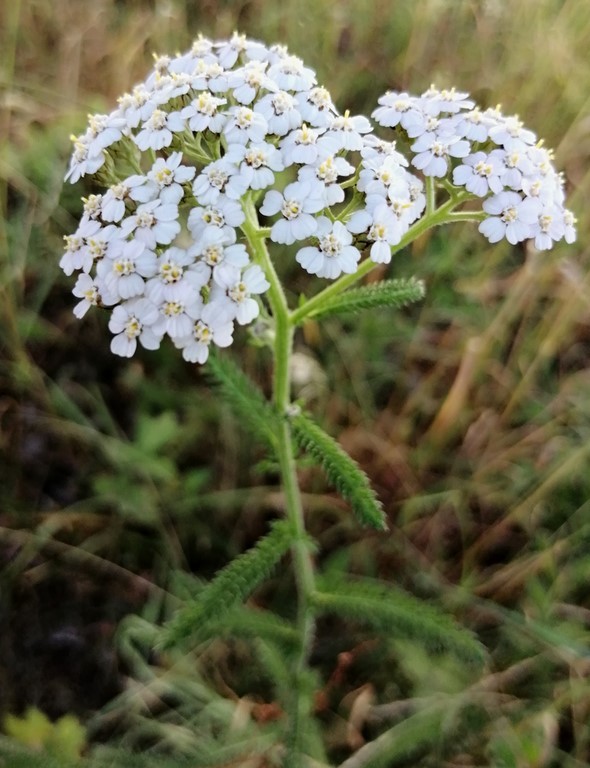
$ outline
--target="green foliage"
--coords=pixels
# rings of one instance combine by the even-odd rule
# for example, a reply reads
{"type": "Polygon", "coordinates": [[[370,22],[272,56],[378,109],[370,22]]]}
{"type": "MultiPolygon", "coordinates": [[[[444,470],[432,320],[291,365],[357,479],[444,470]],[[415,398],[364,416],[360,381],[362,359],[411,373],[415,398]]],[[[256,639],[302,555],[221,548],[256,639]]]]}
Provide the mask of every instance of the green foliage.
{"type": "Polygon", "coordinates": [[[19,743],[35,751],[45,753],[45,759],[49,756],[58,757],[68,764],[79,759],[86,743],[86,730],[74,715],[64,715],[53,724],[44,713],[35,708],[29,708],[23,717],[17,717],[10,714],[6,716],[3,723],[6,734],[19,743]]]}
{"type": "Polygon", "coordinates": [[[174,645],[189,637],[199,636],[200,632],[205,630],[209,622],[218,622],[233,608],[246,600],[252,593],[271,573],[288,550],[293,540],[293,531],[286,521],[273,522],[271,532],[259,540],[254,547],[237,557],[218,573],[210,584],[204,588],[195,600],[182,608],[166,627],[164,635],[164,646],[174,645]]]}
{"type": "Polygon", "coordinates": [[[393,768],[408,765],[410,760],[414,761],[441,742],[445,716],[445,707],[438,705],[412,714],[401,722],[397,724],[363,747],[350,759],[341,764],[340,768],[352,768],[352,766],[371,766],[371,768],[393,768]]]}
{"type": "Polygon", "coordinates": [[[311,598],[317,611],[338,614],[352,620],[365,623],[394,638],[410,638],[420,643],[433,652],[447,651],[470,663],[481,663],[485,656],[484,649],[471,632],[461,627],[449,616],[432,605],[401,590],[375,581],[342,579],[333,576],[323,582],[311,598]]]}
{"type": "Polygon", "coordinates": [[[215,381],[222,396],[235,412],[241,421],[250,428],[273,453],[276,451],[276,415],[260,391],[228,355],[211,354],[208,363],[208,372],[215,381]]]}
{"type": "Polygon", "coordinates": [[[326,299],[324,303],[312,312],[309,316],[314,318],[347,313],[357,313],[363,310],[382,307],[399,308],[422,299],[426,293],[423,281],[413,278],[386,280],[352,289],[333,297],[326,299]]]}
{"type": "Polygon", "coordinates": [[[314,459],[323,469],[328,479],[350,505],[361,524],[385,531],[387,527],[382,507],[369,483],[367,476],[350,456],[339,446],[337,442],[320,427],[307,414],[299,413],[291,418],[292,432],[297,445],[314,459]]]}
{"type": "MultiPolygon", "coordinates": [[[[470,746],[457,741],[454,757],[440,755],[441,710],[412,713],[382,738],[370,723],[362,733],[378,745],[369,760],[369,742],[350,757],[351,765],[437,767],[447,763],[578,766],[589,764],[588,683],[582,656],[587,638],[589,473],[584,470],[590,436],[587,339],[589,198],[587,123],[590,86],[590,14],[580,0],[523,0],[519,3],[389,3],[370,15],[360,0],[338,5],[310,0],[289,5],[253,0],[219,4],[219,14],[185,0],[155,3],[107,1],[89,5],[61,0],[55,3],[0,3],[4,98],[0,177],[0,272],[2,276],[1,447],[5,464],[0,491],[6,526],[34,536],[38,518],[56,509],[64,522],[59,550],[45,539],[37,547],[30,580],[43,587],[50,562],[66,556],[83,571],[80,589],[96,572],[108,611],[121,595],[105,575],[112,568],[139,570],[128,544],[135,520],[166,521],[140,542],[142,572],[157,584],[167,580],[166,568],[212,551],[205,567],[218,566],[234,548],[198,509],[234,517],[245,527],[260,515],[258,501],[277,489],[249,489],[251,457],[216,420],[216,409],[203,407],[194,371],[165,350],[115,365],[109,354],[104,317],[71,321],[71,296],[55,273],[62,234],[75,229],[80,189],[62,185],[69,133],[84,130],[86,111],[109,112],[114,97],[144,77],[152,53],[186,49],[200,31],[222,39],[235,28],[269,42],[281,42],[315,68],[341,108],[367,114],[385,89],[458,86],[489,107],[499,100],[547,140],[569,181],[572,207],[579,219],[579,243],[552,257],[522,248],[488,247],[471,224],[439,231],[397,254],[391,273],[424,275],[429,289],[418,320],[396,312],[396,334],[388,311],[361,314],[353,333],[334,333],[329,324],[306,324],[305,343],[339,389],[321,403],[330,433],[347,422],[368,463],[379,461],[382,499],[388,510],[408,509],[396,519],[396,536],[362,539],[335,514],[309,515],[327,556],[342,555],[351,570],[398,583],[417,579],[449,597],[459,581],[467,611],[476,620],[497,672],[542,653],[526,684],[504,680],[502,695],[485,703],[493,724],[477,723],[470,746]],[[547,557],[554,562],[544,577],[546,605],[534,600],[529,587],[547,557]],[[214,476],[224,479],[221,494],[202,480],[212,452],[210,434],[218,441],[214,476]],[[86,395],[96,387],[116,428],[111,432],[86,395]],[[115,510],[111,525],[95,530],[91,510],[115,510]],[[550,710],[557,720],[543,733],[534,717],[550,710]],[[534,553],[535,532],[547,533],[546,552],[534,553]],[[55,390],[80,408],[77,414],[56,403],[55,390]],[[160,417],[163,412],[178,414],[178,434],[160,417]],[[178,558],[160,556],[168,535],[178,558]],[[151,442],[152,429],[162,430],[172,440],[151,442]],[[59,28],[66,9],[71,40],[59,28]],[[238,481],[230,499],[227,488],[234,477],[238,481]],[[190,461],[195,475],[182,474],[190,461]]],[[[94,747],[85,759],[89,765],[132,768],[177,768],[221,761],[232,715],[230,699],[223,723],[212,717],[215,738],[200,725],[209,715],[200,694],[216,692],[210,680],[189,696],[200,656],[174,654],[175,670],[154,665],[152,673],[170,701],[182,700],[182,715],[159,730],[147,727],[171,715],[132,665],[124,704],[108,722],[139,749],[154,743],[154,755],[94,747]],[[196,757],[175,758],[182,746],[179,723],[194,735],[196,757]],[[134,705],[143,719],[135,732],[127,715],[134,705]]],[[[408,650],[394,646],[404,663],[360,670],[337,695],[368,682],[376,687],[380,701],[406,704],[442,682],[436,677],[447,660],[408,650]],[[406,672],[420,666],[418,682],[406,672]]],[[[269,613],[237,605],[216,624],[221,632],[261,636],[277,656],[290,654],[292,630],[269,613]]],[[[1,768],[62,768],[64,761],[0,736],[1,768]]],[[[352,749],[343,736],[341,698],[317,719],[334,764],[349,757],[352,749]]],[[[337,654],[354,646],[358,611],[345,615],[339,642],[317,635],[326,679],[337,654]]],[[[19,607],[19,622],[4,618],[5,657],[20,661],[3,671],[18,684],[23,655],[19,627],[29,628],[26,607],[19,607]]],[[[297,295],[311,284],[284,248],[277,263],[297,295]]],[[[258,750],[245,740],[233,753],[244,755],[243,764],[263,762],[258,750]]],[[[268,445],[269,410],[257,416],[256,435],[268,445]]],[[[6,530],[4,548],[8,556],[22,543],[6,530]]],[[[45,606],[59,621],[61,597],[45,606]]],[[[238,422],[253,414],[247,397],[238,422]]],[[[450,753],[457,729],[445,736],[450,753]]],[[[10,696],[3,677],[0,696],[10,696]]],[[[219,649],[220,665],[231,654],[219,649]]]]}
{"type": "Polygon", "coordinates": [[[211,622],[209,630],[211,636],[221,636],[225,634],[255,638],[266,641],[282,649],[283,655],[290,655],[293,649],[299,643],[299,636],[292,624],[284,619],[267,611],[256,610],[246,606],[239,605],[221,618],[218,624],[211,622]]]}

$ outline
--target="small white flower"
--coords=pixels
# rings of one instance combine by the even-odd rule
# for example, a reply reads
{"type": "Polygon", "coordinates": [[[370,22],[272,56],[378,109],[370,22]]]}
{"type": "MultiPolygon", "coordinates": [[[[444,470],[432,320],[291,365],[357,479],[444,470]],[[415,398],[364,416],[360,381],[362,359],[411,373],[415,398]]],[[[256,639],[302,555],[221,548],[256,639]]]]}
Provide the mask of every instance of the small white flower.
{"type": "Polygon", "coordinates": [[[210,272],[202,263],[195,264],[194,255],[189,251],[176,247],[169,248],[157,258],[155,275],[147,283],[145,287],[145,294],[150,300],[159,305],[164,301],[181,301],[186,304],[198,297],[201,289],[209,282],[210,272]]]}
{"type": "Polygon", "coordinates": [[[420,107],[420,100],[416,97],[412,96],[407,93],[388,92],[378,99],[378,103],[382,105],[373,111],[372,116],[379,124],[385,127],[394,127],[399,125],[407,131],[409,127],[424,124],[426,116],[420,107]]]}
{"type": "Polygon", "coordinates": [[[501,180],[504,186],[512,188],[514,190],[521,190],[524,176],[534,174],[534,167],[529,158],[527,153],[521,149],[514,148],[509,151],[500,150],[503,154],[504,172],[502,173],[501,180]]]}
{"type": "Polygon", "coordinates": [[[74,150],[71,158],[69,170],[63,178],[73,184],[86,174],[93,174],[104,164],[106,157],[105,152],[100,149],[90,152],[90,140],[83,136],[81,137],[72,137],[74,144],[74,150]]]}
{"type": "Polygon", "coordinates": [[[226,69],[231,69],[237,61],[240,55],[245,53],[249,45],[249,41],[245,35],[234,32],[230,40],[218,44],[217,56],[220,64],[226,69]]]}
{"type": "Polygon", "coordinates": [[[149,248],[154,249],[157,244],[169,245],[180,231],[181,227],[178,221],[178,207],[174,204],[165,204],[159,199],[139,205],[135,213],[123,220],[121,227],[123,235],[128,237],[132,232],[135,239],[142,242],[149,248]]]}
{"type": "Polygon", "coordinates": [[[345,196],[344,190],[338,183],[338,177],[352,174],[355,169],[342,157],[329,155],[318,159],[314,165],[304,166],[299,170],[298,177],[301,182],[306,182],[312,185],[311,196],[322,199],[326,208],[343,201],[345,196]]]}
{"type": "Polygon", "coordinates": [[[245,193],[248,187],[247,180],[241,176],[237,164],[230,162],[225,155],[222,159],[213,162],[206,166],[193,183],[193,193],[198,202],[202,205],[215,204],[221,194],[225,194],[228,198],[237,200],[245,193]]]}
{"type": "Polygon", "coordinates": [[[199,34],[198,38],[194,41],[189,51],[176,57],[170,64],[170,70],[178,72],[192,72],[200,60],[210,63],[220,63],[217,56],[214,51],[214,46],[213,42],[199,34]]]}
{"type": "Polygon", "coordinates": [[[563,212],[558,206],[552,205],[543,208],[538,216],[537,221],[533,226],[531,237],[534,237],[534,245],[539,250],[547,250],[553,247],[554,242],[561,240],[565,234],[565,224],[563,212]]]}
{"type": "Polygon", "coordinates": [[[141,175],[134,175],[117,184],[110,187],[102,198],[101,209],[101,214],[104,221],[114,222],[118,222],[124,217],[126,210],[126,202],[128,199],[139,200],[141,196],[140,188],[146,183],[147,179],[141,175]]]}
{"type": "Polygon", "coordinates": [[[344,115],[335,117],[330,124],[320,140],[320,145],[325,146],[330,143],[331,148],[329,151],[333,152],[341,150],[352,151],[361,150],[364,144],[363,135],[372,131],[372,127],[369,121],[366,117],[359,115],[351,116],[347,110],[344,115]]]}
{"type": "Polygon", "coordinates": [[[466,157],[463,164],[455,168],[453,172],[453,184],[460,186],[465,186],[468,191],[480,197],[485,197],[489,191],[499,193],[503,188],[501,177],[504,170],[503,151],[494,149],[491,153],[477,152],[466,157]]]}
{"type": "Polygon", "coordinates": [[[117,248],[113,248],[109,258],[102,260],[97,266],[97,275],[103,282],[109,293],[124,300],[143,295],[145,288],[145,278],[153,277],[156,272],[157,266],[156,256],[152,251],[146,248],[145,244],[136,239],[128,242],[117,241],[117,248]]]}
{"type": "Polygon", "coordinates": [[[158,157],[147,175],[146,184],[132,191],[131,196],[139,202],[148,202],[159,198],[162,203],[178,205],[184,194],[182,184],[192,180],[196,172],[196,168],[182,165],[182,153],[174,152],[166,159],[158,157]]]}
{"type": "Polygon", "coordinates": [[[226,93],[229,87],[228,82],[228,75],[223,67],[215,60],[212,61],[209,57],[197,59],[190,78],[191,86],[192,90],[197,91],[201,90],[205,91],[208,90],[214,93],[226,93]]]}
{"type": "Polygon", "coordinates": [[[576,239],[577,233],[576,228],[577,220],[572,212],[566,209],[563,213],[564,229],[564,237],[565,241],[569,244],[573,243],[576,239]]]}
{"type": "Polygon", "coordinates": [[[415,141],[411,148],[416,154],[411,163],[428,176],[442,177],[447,173],[450,157],[464,157],[469,154],[470,148],[469,142],[454,136],[450,136],[445,139],[429,136],[424,134],[415,141]]]}
{"type": "Polygon", "coordinates": [[[396,142],[385,141],[373,135],[369,134],[363,137],[363,145],[361,152],[365,167],[371,167],[367,162],[379,160],[384,161],[389,158],[394,161],[397,165],[407,167],[408,163],[407,159],[400,153],[396,149],[396,142]]]}
{"type": "Polygon", "coordinates": [[[215,97],[207,91],[203,91],[196,96],[189,105],[182,109],[180,113],[181,117],[188,120],[188,126],[190,130],[196,133],[202,132],[208,129],[215,133],[221,133],[225,125],[227,118],[225,114],[219,112],[219,107],[227,103],[225,98],[215,97]]]}
{"type": "Polygon", "coordinates": [[[101,216],[103,194],[91,194],[86,198],[82,198],[84,205],[84,213],[83,220],[98,220],[101,216]]]}
{"type": "Polygon", "coordinates": [[[281,154],[275,146],[269,143],[252,143],[248,145],[234,144],[229,146],[224,157],[230,162],[239,164],[239,175],[241,179],[241,184],[245,185],[244,189],[262,190],[273,184],[275,179],[274,173],[284,169],[281,154]]]}
{"type": "Polygon", "coordinates": [[[337,111],[332,101],[330,94],[326,88],[319,86],[305,92],[297,94],[296,101],[301,118],[308,124],[315,128],[327,127],[331,122],[333,117],[337,115],[337,111]]]}
{"type": "Polygon", "coordinates": [[[443,112],[454,113],[470,109],[474,107],[474,102],[469,98],[469,94],[456,91],[455,88],[438,90],[433,84],[427,91],[423,93],[421,99],[427,104],[426,111],[430,114],[439,114],[443,112]]]}
{"type": "Polygon", "coordinates": [[[324,204],[321,199],[310,197],[311,188],[308,183],[295,182],[288,185],[282,194],[274,189],[267,193],[260,209],[261,213],[266,216],[272,216],[280,212],[282,218],[275,222],[271,229],[270,238],[275,242],[290,245],[296,241],[305,239],[314,233],[317,227],[317,220],[312,214],[322,210],[324,204]]]}
{"type": "Polygon", "coordinates": [[[267,63],[260,61],[249,61],[242,67],[230,73],[228,79],[229,88],[233,90],[233,96],[240,104],[247,105],[251,104],[261,89],[268,91],[272,91],[277,90],[277,86],[273,81],[266,73],[267,63]]]}
{"type": "Polygon", "coordinates": [[[523,199],[517,192],[504,191],[483,201],[483,209],[490,216],[480,223],[479,230],[492,244],[506,237],[509,243],[515,244],[534,235],[533,224],[537,223],[541,208],[540,202],[532,198],[523,199]]]}
{"type": "Polygon", "coordinates": [[[203,300],[199,293],[184,283],[175,294],[174,298],[161,300],[157,305],[158,311],[158,319],[153,324],[151,329],[156,336],[168,335],[175,342],[186,337],[191,334],[194,323],[194,318],[200,315],[203,305],[203,300]]]}
{"type": "Polygon", "coordinates": [[[124,116],[128,128],[136,128],[140,122],[147,121],[157,106],[156,102],[152,98],[151,92],[143,85],[136,86],[131,94],[127,93],[118,99],[120,113],[124,116]]]}
{"type": "Polygon", "coordinates": [[[228,232],[218,228],[209,228],[204,231],[199,241],[188,252],[195,258],[201,259],[201,263],[207,265],[210,271],[220,265],[227,264],[237,268],[244,268],[249,262],[249,257],[244,244],[235,242],[235,231],[232,229],[228,232]]]}
{"type": "Polygon", "coordinates": [[[455,134],[473,142],[485,142],[489,135],[489,131],[492,124],[489,119],[478,107],[459,115],[458,114],[455,125],[455,134]]]}
{"type": "Polygon", "coordinates": [[[270,93],[257,100],[254,106],[254,111],[258,112],[263,115],[267,123],[268,128],[268,132],[279,136],[283,136],[302,125],[302,117],[297,107],[297,103],[294,97],[285,91],[280,90],[276,92],[270,93]]]}
{"type": "Polygon", "coordinates": [[[336,141],[332,140],[328,146],[323,146],[318,143],[323,129],[319,130],[309,128],[305,122],[300,129],[293,130],[282,139],[279,145],[282,153],[283,161],[286,168],[296,163],[311,165],[315,163],[321,154],[333,153],[337,152],[339,148],[336,141]]]}
{"type": "Polygon", "coordinates": [[[109,294],[99,280],[93,278],[89,275],[84,273],[79,275],[76,283],[73,289],[73,294],[82,300],[73,308],[74,315],[79,319],[85,316],[91,306],[108,306],[116,303],[119,299],[109,294]]]}
{"type": "Polygon", "coordinates": [[[228,264],[222,264],[214,269],[214,285],[211,295],[211,301],[218,301],[225,300],[232,317],[241,325],[250,324],[259,314],[259,306],[257,301],[250,297],[267,291],[270,285],[259,265],[251,265],[241,274],[240,270],[228,264]]]}
{"type": "Polygon", "coordinates": [[[245,215],[239,202],[230,199],[220,194],[215,204],[202,207],[198,206],[191,210],[188,219],[187,225],[194,239],[198,240],[208,229],[221,230],[230,237],[235,236],[233,229],[241,225],[245,220],[245,215]]]}
{"type": "Polygon", "coordinates": [[[102,115],[98,114],[89,116],[89,124],[86,135],[88,142],[88,149],[91,156],[98,154],[100,151],[106,149],[116,142],[122,137],[124,129],[127,127],[125,119],[120,112],[115,111],[108,115],[102,115]]]}
{"type": "Polygon", "coordinates": [[[155,335],[150,327],[158,320],[158,308],[146,298],[133,299],[115,307],[109,322],[109,330],[116,335],[111,342],[111,351],[115,354],[125,357],[132,357],[136,350],[138,339],[144,348],[152,350],[159,347],[162,338],[155,335]]]}
{"type": "Polygon", "coordinates": [[[219,59],[219,63],[226,69],[233,67],[240,55],[244,56],[246,59],[263,60],[267,53],[265,46],[260,42],[246,38],[246,36],[234,32],[231,39],[218,44],[217,55],[219,59]]]}
{"type": "Polygon", "coordinates": [[[400,178],[405,184],[405,171],[397,162],[395,156],[379,156],[365,160],[362,164],[363,168],[359,175],[359,180],[356,187],[367,194],[378,194],[386,196],[391,185],[399,182],[400,178]]]}
{"type": "Polygon", "coordinates": [[[268,74],[280,89],[295,92],[308,90],[314,86],[316,82],[316,76],[314,71],[310,68],[306,67],[301,59],[295,56],[288,55],[271,65],[268,74]]]}
{"type": "Polygon", "coordinates": [[[510,116],[508,117],[503,117],[499,123],[491,127],[489,131],[489,138],[495,143],[504,146],[508,151],[513,150],[523,150],[528,145],[534,145],[536,141],[536,136],[532,131],[525,129],[522,123],[517,116],[510,116]]]}
{"type": "Polygon", "coordinates": [[[379,195],[369,195],[366,202],[367,208],[353,213],[346,225],[349,231],[356,234],[366,233],[367,240],[373,243],[370,249],[370,259],[377,263],[389,263],[392,257],[391,247],[398,244],[409,227],[409,217],[408,212],[411,205],[410,201],[404,202],[388,203],[379,195]]]}
{"type": "Polygon", "coordinates": [[[228,144],[236,143],[247,144],[248,142],[259,143],[264,141],[268,128],[265,118],[260,114],[245,106],[233,107],[228,110],[228,119],[223,131],[228,144]]]}
{"type": "Polygon", "coordinates": [[[318,239],[317,247],[310,246],[300,249],[295,258],[307,272],[331,279],[338,277],[342,273],[355,273],[361,253],[352,244],[352,235],[340,221],[332,222],[326,217],[320,217],[317,221],[317,230],[315,235],[318,239]]]}
{"type": "Polygon", "coordinates": [[[203,307],[200,317],[194,322],[191,334],[181,339],[174,340],[176,344],[182,351],[183,358],[189,362],[205,363],[208,358],[211,343],[223,348],[230,346],[233,340],[233,321],[226,305],[215,302],[211,302],[203,307]]]}
{"type": "Polygon", "coordinates": [[[185,126],[185,121],[179,112],[168,113],[159,109],[155,109],[147,120],[143,123],[143,127],[137,135],[133,137],[134,141],[141,150],[153,149],[158,150],[168,146],[172,143],[173,133],[182,132],[185,126]]]}
{"type": "Polygon", "coordinates": [[[82,221],[75,234],[64,236],[65,247],[65,251],[60,261],[59,266],[68,277],[76,270],[83,270],[87,273],[92,266],[93,260],[87,246],[87,238],[93,237],[102,229],[99,222],[88,218],[84,223],[82,221]]]}

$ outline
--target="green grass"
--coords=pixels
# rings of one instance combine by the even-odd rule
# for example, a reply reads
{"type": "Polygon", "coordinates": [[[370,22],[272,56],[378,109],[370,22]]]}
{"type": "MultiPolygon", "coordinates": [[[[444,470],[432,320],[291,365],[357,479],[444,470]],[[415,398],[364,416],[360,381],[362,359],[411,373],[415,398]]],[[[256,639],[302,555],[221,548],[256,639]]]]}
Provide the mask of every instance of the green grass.
{"type": "MultiPolygon", "coordinates": [[[[197,34],[224,37],[236,29],[269,42],[281,42],[315,68],[341,108],[368,113],[387,87],[419,92],[431,83],[468,90],[484,107],[500,102],[552,145],[568,182],[569,204],[578,217],[578,242],[547,254],[488,244],[469,224],[434,233],[397,256],[387,276],[425,280],[426,300],[394,316],[380,309],[342,320],[308,321],[299,337],[299,351],[312,362],[304,389],[323,423],[364,468],[384,505],[391,531],[386,535],[358,530],[314,468],[301,468],[310,531],[319,538],[322,569],[378,577],[438,603],[479,635],[490,658],[484,673],[462,669],[450,656],[433,657],[397,638],[380,639],[356,623],[327,618],[319,628],[313,660],[317,711],[323,734],[322,761],[353,766],[582,766],[590,763],[589,690],[587,679],[590,467],[589,228],[590,14],[579,0],[372,2],[239,2],[20,0],[0,7],[0,393],[0,561],[4,630],[0,643],[0,713],[38,703],[54,718],[70,709],[87,722],[90,736],[147,752],[247,764],[244,755],[264,752],[270,765],[280,759],[269,745],[281,716],[281,627],[260,627],[262,650],[246,637],[220,636],[189,655],[149,656],[150,632],[178,603],[261,535],[282,506],[272,467],[257,465],[263,457],[198,369],[184,364],[174,349],[142,354],[129,363],[111,357],[104,319],[98,313],[79,322],[72,315],[71,283],[58,270],[63,234],[74,231],[84,185],[62,188],[70,135],[83,129],[88,111],[111,109],[117,96],[142,79],[155,53],[181,51],[197,34]],[[127,689],[95,703],[77,683],[90,673],[83,666],[56,672],[46,647],[51,638],[71,627],[83,637],[86,660],[98,643],[112,664],[116,647],[130,681],[127,689]],[[127,613],[143,614],[141,628],[120,622],[127,613]],[[374,758],[368,744],[376,738],[383,752],[374,758]]],[[[290,619],[294,599],[289,578],[281,574],[256,594],[256,603],[290,619]]],[[[239,358],[247,373],[268,390],[269,360],[244,340],[239,358]]],[[[103,748],[97,764],[118,764],[103,748]]],[[[293,269],[294,290],[305,285],[293,269]]]]}

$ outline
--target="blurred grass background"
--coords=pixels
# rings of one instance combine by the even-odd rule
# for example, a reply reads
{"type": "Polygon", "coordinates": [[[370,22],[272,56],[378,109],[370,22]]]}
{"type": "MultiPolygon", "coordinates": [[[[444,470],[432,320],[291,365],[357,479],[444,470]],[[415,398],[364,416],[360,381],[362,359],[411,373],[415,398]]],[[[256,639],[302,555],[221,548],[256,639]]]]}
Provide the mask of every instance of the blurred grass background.
{"type": "MultiPolygon", "coordinates": [[[[420,0],[415,2],[299,0],[290,4],[260,0],[13,0],[0,6],[0,588],[0,715],[36,706],[54,719],[72,712],[87,725],[89,739],[121,738],[128,747],[163,744],[190,755],[194,700],[166,720],[145,675],[148,663],[129,651],[126,616],[135,612],[156,623],[172,609],[179,579],[205,579],[257,538],[282,504],[274,478],[256,469],[261,456],[209,386],[204,371],[184,364],[174,349],[140,354],[129,363],[111,356],[105,321],[98,312],[79,322],[72,315],[71,283],[58,270],[63,235],[75,230],[85,186],[62,187],[72,133],[83,131],[88,111],[111,111],[118,96],[144,77],[155,53],[181,52],[198,35],[225,38],[236,29],[268,43],[281,42],[315,69],[340,108],[368,114],[386,88],[420,92],[431,84],[469,91],[483,107],[501,104],[506,114],[516,113],[556,151],[556,164],[566,175],[570,206],[578,218],[578,243],[546,253],[488,243],[469,225],[435,232],[395,258],[390,274],[424,278],[428,293],[423,304],[393,317],[385,311],[306,327],[299,342],[300,386],[330,430],[365,468],[385,505],[392,529],[389,535],[361,533],[317,474],[302,472],[310,530],[319,538],[323,565],[378,576],[441,602],[480,634],[491,662],[479,682],[445,659],[426,657],[394,640],[378,640],[352,626],[327,625],[319,632],[313,661],[326,682],[317,703],[331,761],[353,759],[365,741],[415,709],[417,702],[468,688],[462,698],[478,711],[465,715],[459,704],[434,743],[386,765],[586,766],[590,761],[588,632],[590,628],[590,293],[589,289],[590,13],[580,0],[420,0]]],[[[260,684],[249,649],[220,639],[199,662],[211,696],[226,704],[229,723],[243,697],[272,708],[273,695],[260,684]]],[[[251,376],[268,386],[268,358],[254,347],[244,347],[240,357],[251,376]]],[[[290,599],[291,586],[278,578],[258,599],[270,608],[290,599]]],[[[274,715],[260,708],[249,715],[261,724],[274,715]]]]}

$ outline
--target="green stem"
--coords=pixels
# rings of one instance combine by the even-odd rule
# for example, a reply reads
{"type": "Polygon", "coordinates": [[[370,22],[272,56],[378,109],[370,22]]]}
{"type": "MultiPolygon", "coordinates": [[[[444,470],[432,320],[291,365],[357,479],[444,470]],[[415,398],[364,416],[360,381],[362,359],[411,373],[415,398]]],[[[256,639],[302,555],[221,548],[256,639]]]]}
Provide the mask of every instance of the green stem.
{"type": "Polygon", "coordinates": [[[425,179],[426,212],[426,216],[432,215],[436,209],[436,185],[434,177],[428,175],[425,179]]]}
{"type": "MultiPolygon", "coordinates": [[[[473,220],[480,221],[487,215],[481,212],[461,211],[455,213],[454,208],[472,197],[467,192],[466,196],[462,194],[448,201],[428,215],[426,214],[411,226],[398,244],[391,249],[393,255],[411,243],[428,230],[436,226],[462,220],[473,220]]],[[[319,293],[309,299],[291,312],[290,318],[292,325],[299,325],[307,318],[313,315],[323,304],[325,300],[338,295],[356,283],[364,277],[378,265],[370,259],[366,259],[359,266],[356,272],[352,274],[346,274],[336,280],[319,293]]]]}
{"type": "Polygon", "coordinates": [[[278,455],[285,502],[285,511],[293,529],[293,540],[291,548],[298,596],[297,615],[297,627],[299,638],[299,647],[294,669],[294,688],[291,706],[290,737],[290,752],[287,764],[292,768],[299,768],[303,759],[302,738],[306,730],[306,722],[310,714],[310,703],[307,680],[308,661],[314,634],[315,622],[309,598],[315,590],[315,577],[314,566],[305,529],[305,521],[296,468],[290,424],[287,416],[290,403],[290,364],[295,326],[291,321],[286,297],[266,246],[266,230],[259,228],[256,210],[251,199],[244,202],[246,221],[241,226],[250,247],[253,260],[262,267],[270,284],[267,294],[274,321],[275,338],[274,345],[273,403],[281,417],[278,436],[278,455]]]}

